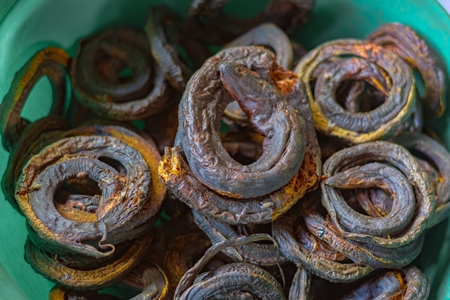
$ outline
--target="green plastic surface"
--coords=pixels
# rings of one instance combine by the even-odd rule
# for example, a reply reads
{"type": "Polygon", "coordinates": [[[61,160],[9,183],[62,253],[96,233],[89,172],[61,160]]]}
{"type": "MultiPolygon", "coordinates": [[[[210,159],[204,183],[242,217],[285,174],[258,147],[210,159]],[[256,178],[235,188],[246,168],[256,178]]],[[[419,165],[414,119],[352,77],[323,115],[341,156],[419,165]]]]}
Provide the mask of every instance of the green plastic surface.
{"type": "MultiPolygon", "coordinates": [[[[61,46],[74,55],[80,38],[110,26],[127,24],[140,26],[144,25],[148,4],[157,5],[163,3],[180,13],[186,11],[189,0],[167,0],[163,1],[141,0],[81,0],[73,1],[51,0],[0,0],[0,100],[6,94],[15,72],[38,50],[50,45],[61,46]]],[[[429,0],[317,0],[310,22],[296,35],[296,40],[309,49],[327,40],[349,37],[362,38],[383,23],[397,21],[411,26],[424,36],[448,64],[450,64],[450,17],[437,2],[429,0]]],[[[46,299],[53,284],[35,273],[24,260],[24,245],[26,238],[25,220],[6,201],[0,192],[0,299],[46,299]]],[[[433,284],[430,299],[450,299],[450,229],[446,220],[428,232],[424,249],[416,262],[428,276],[433,284]]],[[[42,80],[33,91],[25,108],[24,116],[34,121],[48,113],[51,99],[51,90],[48,81],[42,80]]],[[[230,4],[226,9],[238,15],[254,14],[256,9],[260,9],[268,1],[252,0],[239,0],[230,4]]],[[[448,149],[450,145],[450,108],[444,117],[432,123],[445,140],[448,149]]],[[[4,172],[9,154],[0,146],[0,175],[4,172]]]]}

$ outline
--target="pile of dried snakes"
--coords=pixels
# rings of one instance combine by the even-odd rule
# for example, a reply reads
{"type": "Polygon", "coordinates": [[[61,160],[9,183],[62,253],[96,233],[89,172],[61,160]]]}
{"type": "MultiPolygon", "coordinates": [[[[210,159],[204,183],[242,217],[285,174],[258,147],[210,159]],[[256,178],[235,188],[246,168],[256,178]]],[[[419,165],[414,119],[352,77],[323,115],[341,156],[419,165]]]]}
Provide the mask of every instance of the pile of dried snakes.
{"type": "Polygon", "coordinates": [[[424,121],[444,114],[447,77],[437,55],[412,28],[396,23],[382,25],[364,40],[348,39],[329,41],[308,52],[289,38],[308,18],[314,2],[310,0],[272,0],[261,14],[250,19],[237,19],[221,11],[227,0],[193,1],[184,20],[165,8],[151,8],[145,28],[122,27],[105,30],[82,40],[74,58],[58,47],[48,47],[35,54],[17,73],[0,107],[0,125],[3,147],[11,153],[2,183],[7,200],[26,218],[29,237],[25,247],[25,258],[35,271],[57,284],[49,295],[50,299],[121,299],[100,290],[110,286],[127,291],[135,299],[382,299],[426,299],[430,288],[427,277],[412,263],[422,250],[425,231],[449,216],[450,184],[450,154],[424,121]],[[53,104],[49,115],[32,123],[21,117],[21,111],[33,86],[43,76],[49,77],[53,91],[53,104]],[[425,93],[417,93],[414,72],[423,78],[425,93]],[[211,43],[223,49],[213,55],[210,50],[211,43]]]}

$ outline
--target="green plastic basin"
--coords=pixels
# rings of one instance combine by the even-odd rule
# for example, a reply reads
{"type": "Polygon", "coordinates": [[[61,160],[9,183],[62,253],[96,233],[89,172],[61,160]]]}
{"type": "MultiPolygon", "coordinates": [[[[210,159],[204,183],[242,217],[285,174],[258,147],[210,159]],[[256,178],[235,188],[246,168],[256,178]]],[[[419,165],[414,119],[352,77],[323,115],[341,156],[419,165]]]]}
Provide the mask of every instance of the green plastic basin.
{"type": "MultiPolygon", "coordinates": [[[[81,38],[101,29],[116,25],[126,24],[140,26],[144,25],[149,4],[156,5],[164,3],[172,9],[181,13],[186,11],[190,1],[186,0],[167,0],[163,1],[149,0],[82,0],[72,1],[50,0],[0,0],[0,100],[4,97],[16,71],[38,50],[51,44],[65,48],[71,55],[75,55],[78,43],[81,38]]],[[[317,0],[310,22],[294,38],[308,49],[328,40],[339,38],[363,38],[370,32],[380,25],[387,22],[401,22],[411,26],[423,36],[450,66],[450,17],[439,3],[431,0],[317,0]]],[[[24,218],[12,208],[0,192],[0,299],[47,299],[49,290],[53,287],[53,283],[36,274],[24,260],[24,246],[27,234],[24,218]]],[[[430,278],[432,286],[430,299],[450,299],[450,223],[446,220],[428,232],[423,252],[415,262],[430,278]]],[[[33,91],[25,108],[24,116],[31,120],[35,120],[46,115],[50,107],[51,97],[51,88],[47,79],[42,79],[33,91]]],[[[253,0],[235,0],[226,9],[242,17],[261,8],[269,1],[253,0]]],[[[434,126],[450,148],[450,108],[442,119],[432,122],[434,126]]],[[[4,172],[8,159],[8,153],[0,146],[0,175],[4,172]]]]}

